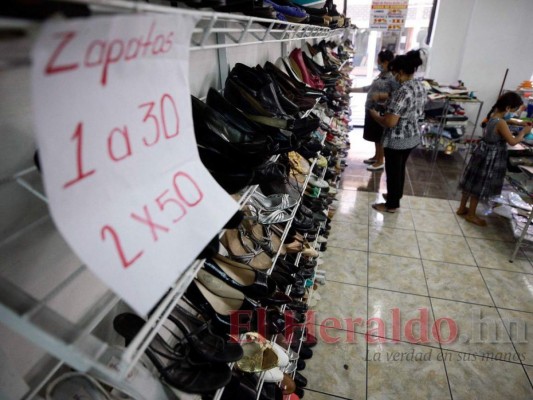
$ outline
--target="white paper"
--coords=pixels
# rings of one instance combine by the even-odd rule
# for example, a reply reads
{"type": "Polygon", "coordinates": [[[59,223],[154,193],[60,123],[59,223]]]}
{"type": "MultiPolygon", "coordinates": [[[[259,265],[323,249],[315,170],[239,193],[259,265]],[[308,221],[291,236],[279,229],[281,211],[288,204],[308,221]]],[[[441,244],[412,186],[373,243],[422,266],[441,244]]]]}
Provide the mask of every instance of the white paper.
{"type": "Polygon", "coordinates": [[[136,15],[132,16],[103,17],[46,23],[34,47],[32,76],[36,131],[46,190],[53,218],[63,236],[88,267],[114,290],[138,313],[145,314],[151,309],[237,209],[237,204],[212,178],[199,159],[193,129],[188,77],[189,41],[197,17],[187,16],[136,15]]]}

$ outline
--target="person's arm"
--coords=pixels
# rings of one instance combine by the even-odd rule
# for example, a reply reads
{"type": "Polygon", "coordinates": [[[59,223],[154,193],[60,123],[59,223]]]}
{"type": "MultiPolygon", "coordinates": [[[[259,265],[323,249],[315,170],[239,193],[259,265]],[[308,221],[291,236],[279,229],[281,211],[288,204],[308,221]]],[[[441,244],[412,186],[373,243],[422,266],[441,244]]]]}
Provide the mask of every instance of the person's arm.
{"type": "Polygon", "coordinates": [[[373,101],[378,103],[382,103],[386,102],[389,98],[389,93],[385,92],[377,92],[372,95],[372,99],[373,101]]]}
{"type": "Polygon", "coordinates": [[[369,112],[372,118],[378,123],[382,126],[386,128],[390,128],[394,127],[398,124],[400,117],[401,116],[393,114],[389,113],[385,113],[382,117],[378,111],[371,109],[373,110],[369,110],[369,112]]]}
{"type": "Polygon", "coordinates": [[[519,119],[514,118],[510,118],[512,119],[506,120],[506,121],[508,125],[525,126],[527,126],[527,122],[519,119]]]}
{"type": "Polygon", "coordinates": [[[531,124],[528,124],[521,129],[517,136],[513,136],[505,120],[499,120],[496,126],[496,132],[502,136],[506,141],[509,145],[513,146],[519,143],[523,140],[524,136],[531,132],[531,128],[532,128],[531,124]]]}
{"type": "Polygon", "coordinates": [[[369,92],[371,85],[369,85],[367,86],[354,88],[350,88],[349,91],[349,93],[365,93],[369,92]]]}

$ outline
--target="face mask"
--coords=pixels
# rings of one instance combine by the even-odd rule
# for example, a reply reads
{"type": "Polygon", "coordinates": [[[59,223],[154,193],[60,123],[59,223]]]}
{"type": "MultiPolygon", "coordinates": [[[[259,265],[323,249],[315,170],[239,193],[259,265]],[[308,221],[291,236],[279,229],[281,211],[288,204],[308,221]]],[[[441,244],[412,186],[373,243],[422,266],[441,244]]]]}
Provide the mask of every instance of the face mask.
{"type": "Polygon", "coordinates": [[[383,72],[384,71],[384,67],[380,64],[378,64],[377,69],[381,72],[383,72]]]}
{"type": "Polygon", "coordinates": [[[504,120],[509,120],[515,116],[514,113],[510,112],[507,112],[503,117],[504,120]]]}

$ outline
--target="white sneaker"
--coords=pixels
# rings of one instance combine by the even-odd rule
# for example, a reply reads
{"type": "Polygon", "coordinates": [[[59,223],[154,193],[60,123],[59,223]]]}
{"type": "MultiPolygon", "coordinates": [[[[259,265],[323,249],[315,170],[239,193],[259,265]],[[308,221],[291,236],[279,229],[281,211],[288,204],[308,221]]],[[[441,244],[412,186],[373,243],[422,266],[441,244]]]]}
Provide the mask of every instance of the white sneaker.
{"type": "Polygon", "coordinates": [[[323,236],[319,236],[317,240],[317,241],[319,244],[323,243],[327,243],[328,240],[324,237],[323,236]]]}
{"type": "Polygon", "coordinates": [[[284,376],[283,371],[278,367],[265,371],[264,376],[264,381],[267,382],[280,382],[283,380],[284,376]]]}
{"type": "Polygon", "coordinates": [[[384,169],[384,163],[381,164],[377,166],[369,165],[371,166],[367,167],[367,170],[372,171],[376,171],[384,169]]]}
{"type": "Polygon", "coordinates": [[[281,370],[288,366],[290,360],[288,355],[284,349],[281,346],[274,342],[270,342],[271,345],[278,357],[278,366],[281,370]]]}

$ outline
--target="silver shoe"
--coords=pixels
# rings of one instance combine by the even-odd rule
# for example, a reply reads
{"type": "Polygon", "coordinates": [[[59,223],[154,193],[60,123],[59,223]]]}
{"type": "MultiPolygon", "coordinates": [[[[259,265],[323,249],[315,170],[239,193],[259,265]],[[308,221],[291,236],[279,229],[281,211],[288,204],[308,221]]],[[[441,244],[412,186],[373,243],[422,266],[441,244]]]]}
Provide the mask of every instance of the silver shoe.
{"type": "Polygon", "coordinates": [[[243,212],[247,208],[248,212],[245,211],[245,218],[258,222],[259,224],[268,225],[281,223],[286,222],[292,219],[292,215],[283,210],[268,211],[256,208],[257,207],[249,203],[243,210],[243,212]]]}
{"type": "Polygon", "coordinates": [[[258,191],[255,191],[251,198],[252,203],[258,208],[266,211],[283,210],[294,207],[298,203],[293,198],[292,200],[288,194],[274,194],[267,196],[258,191]]]}

